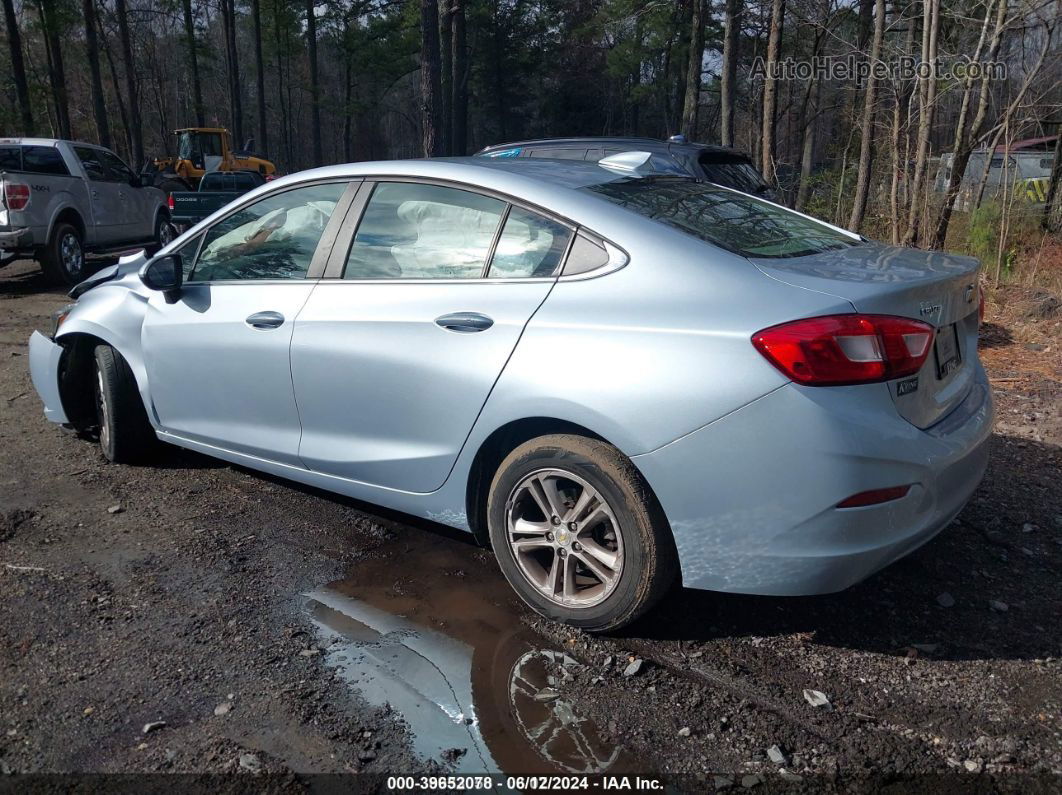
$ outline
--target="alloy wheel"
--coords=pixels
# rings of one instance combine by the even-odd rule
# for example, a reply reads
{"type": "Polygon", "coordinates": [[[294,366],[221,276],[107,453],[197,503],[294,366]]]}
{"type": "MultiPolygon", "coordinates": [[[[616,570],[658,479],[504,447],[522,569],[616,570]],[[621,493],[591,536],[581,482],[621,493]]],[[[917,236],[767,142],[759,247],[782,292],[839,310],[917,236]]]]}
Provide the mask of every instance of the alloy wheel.
{"type": "Polygon", "coordinates": [[[571,608],[591,607],[604,601],[618,585],[624,564],[624,548],[622,530],[613,511],[601,493],[580,476],[562,469],[550,468],[534,472],[522,479],[511,492],[506,504],[506,530],[511,552],[521,573],[536,590],[555,604],[571,608]]]}
{"type": "Polygon", "coordinates": [[[84,267],[84,257],[80,241],[74,233],[68,232],[60,239],[60,256],[63,268],[72,277],[79,277],[84,267]]]}

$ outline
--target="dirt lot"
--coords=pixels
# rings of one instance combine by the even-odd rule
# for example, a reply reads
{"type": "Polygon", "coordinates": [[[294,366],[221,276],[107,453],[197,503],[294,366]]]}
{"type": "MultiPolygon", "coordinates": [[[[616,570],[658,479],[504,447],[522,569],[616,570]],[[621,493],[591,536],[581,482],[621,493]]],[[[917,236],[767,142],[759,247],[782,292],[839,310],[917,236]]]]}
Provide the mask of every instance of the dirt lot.
{"type": "Polygon", "coordinates": [[[844,594],[806,599],[751,598],[682,591],[622,638],[595,638],[537,621],[515,602],[486,552],[436,526],[283,483],[174,448],[153,468],[109,467],[92,444],[45,422],[29,378],[25,339],[66,297],[43,286],[33,269],[18,263],[0,274],[0,771],[105,771],[275,772],[292,777],[310,772],[561,771],[597,769],[707,774],[707,786],[813,785],[900,781],[933,787],[997,773],[996,784],[1025,791],[1058,787],[1062,773],[1062,476],[1062,310],[1052,297],[1016,288],[993,295],[983,353],[995,387],[999,419],[987,479],[954,526],[920,551],[844,594]],[[460,703],[465,680],[476,707],[440,724],[425,717],[435,671],[460,703]],[[821,691],[830,704],[812,707],[804,690],[821,691]]]}

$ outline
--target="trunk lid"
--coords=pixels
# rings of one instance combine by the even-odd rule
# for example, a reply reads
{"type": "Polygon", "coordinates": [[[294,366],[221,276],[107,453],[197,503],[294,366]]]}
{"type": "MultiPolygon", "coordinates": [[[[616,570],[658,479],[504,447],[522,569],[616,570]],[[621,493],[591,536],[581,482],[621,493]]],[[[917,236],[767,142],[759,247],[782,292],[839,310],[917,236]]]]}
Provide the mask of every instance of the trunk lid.
{"type": "Polygon", "coordinates": [[[782,282],[845,299],[860,313],[893,315],[921,320],[937,329],[928,358],[919,374],[887,383],[899,414],[919,428],[927,428],[944,417],[966,397],[976,374],[979,295],[978,282],[979,261],[971,257],[870,243],[807,256],[790,258],[754,258],[753,263],[767,275],[782,282]]]}

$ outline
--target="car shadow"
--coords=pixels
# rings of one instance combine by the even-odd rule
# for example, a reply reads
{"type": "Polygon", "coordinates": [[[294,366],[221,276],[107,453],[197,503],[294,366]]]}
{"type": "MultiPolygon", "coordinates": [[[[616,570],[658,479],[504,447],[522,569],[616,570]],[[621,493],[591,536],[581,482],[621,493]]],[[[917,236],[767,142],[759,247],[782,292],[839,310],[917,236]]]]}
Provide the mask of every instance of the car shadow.
{"type": "Polygon", "coordinates": [[[1058,560],[1062,552],[1062,481],[1057,476],[1062,447],[996,435],[987,476],[958,519],[925,546],[859,584],[837,594],[809,597],[769,597],[726,594],[677,588],[651,614],[628,629],[628,636],[660,640],[703,641],[805,634],[816,644],[892,654],[914,649],[924,656],[946,659],[1034,659],[1062,653],[1062,621],[1058,620],[1058,560]]]}
{"type": "Polygon", "coordinates": [[[1008,346],[1014,343],[1013,335],[1009,329],[996,323],[987,322],[982,324],[979,331],[978,346],[981,349],[1004,347],[1008,346]]]}
{"type": "Polygon", "coordinates": [[[13,273],[6,268],[0,271],[0,296],[9,298],[13,298],[27,295],[52,294],[57,296],[62,295],[69,291],[69,286],[55,284],[50,282],[38,268],[13,273]]]}

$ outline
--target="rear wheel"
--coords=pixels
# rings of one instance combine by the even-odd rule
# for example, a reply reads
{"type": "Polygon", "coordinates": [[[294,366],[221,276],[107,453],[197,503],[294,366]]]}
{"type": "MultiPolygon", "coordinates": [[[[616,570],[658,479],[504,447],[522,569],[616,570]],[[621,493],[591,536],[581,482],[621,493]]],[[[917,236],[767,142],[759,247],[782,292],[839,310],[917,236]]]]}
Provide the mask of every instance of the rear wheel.
{"type": "Polygon", "coordinates": [[[99,430],[99,441],[103,453],[110,462],[123,464],[140,463],[148,459],[157,446],[157,439],[148,419],[134,376],[127,362],[114,348],[108,345],[100,345],[95,348],[96,377],[95,382],[96,413],[99,430]]]}
{"type": "Polygon", "coordinates": [[[85,258],[81,234],[75,226],[67,222],[59,222],[54,228],[51,237],[47,243],[41,257],[42,268],[47,278],[52,282],[69,285],[74,285],[83,280],[86,274],[85,258]]]}
{"type": "Polygon", "coordinates": [[[666,518],[641,475],[626,457],[608,443],[575,435],[554,435],[537,438],[518,447],[503,461],[494,478],[488,500],[488,522],[491,541],[501,569],[520,597],[539,613],[555,620],[591,631],[616,630],[634,621],[657,602],[677,579],[677,558],[666,518]]]}
{"type": "Polygon", "coordinates": [[[166,216],[160,214],[156,220],[154,236],[155,243],[148,252],[150,256],[153,256],[177,237],[177,233],[175,227],[166,216]]]}

